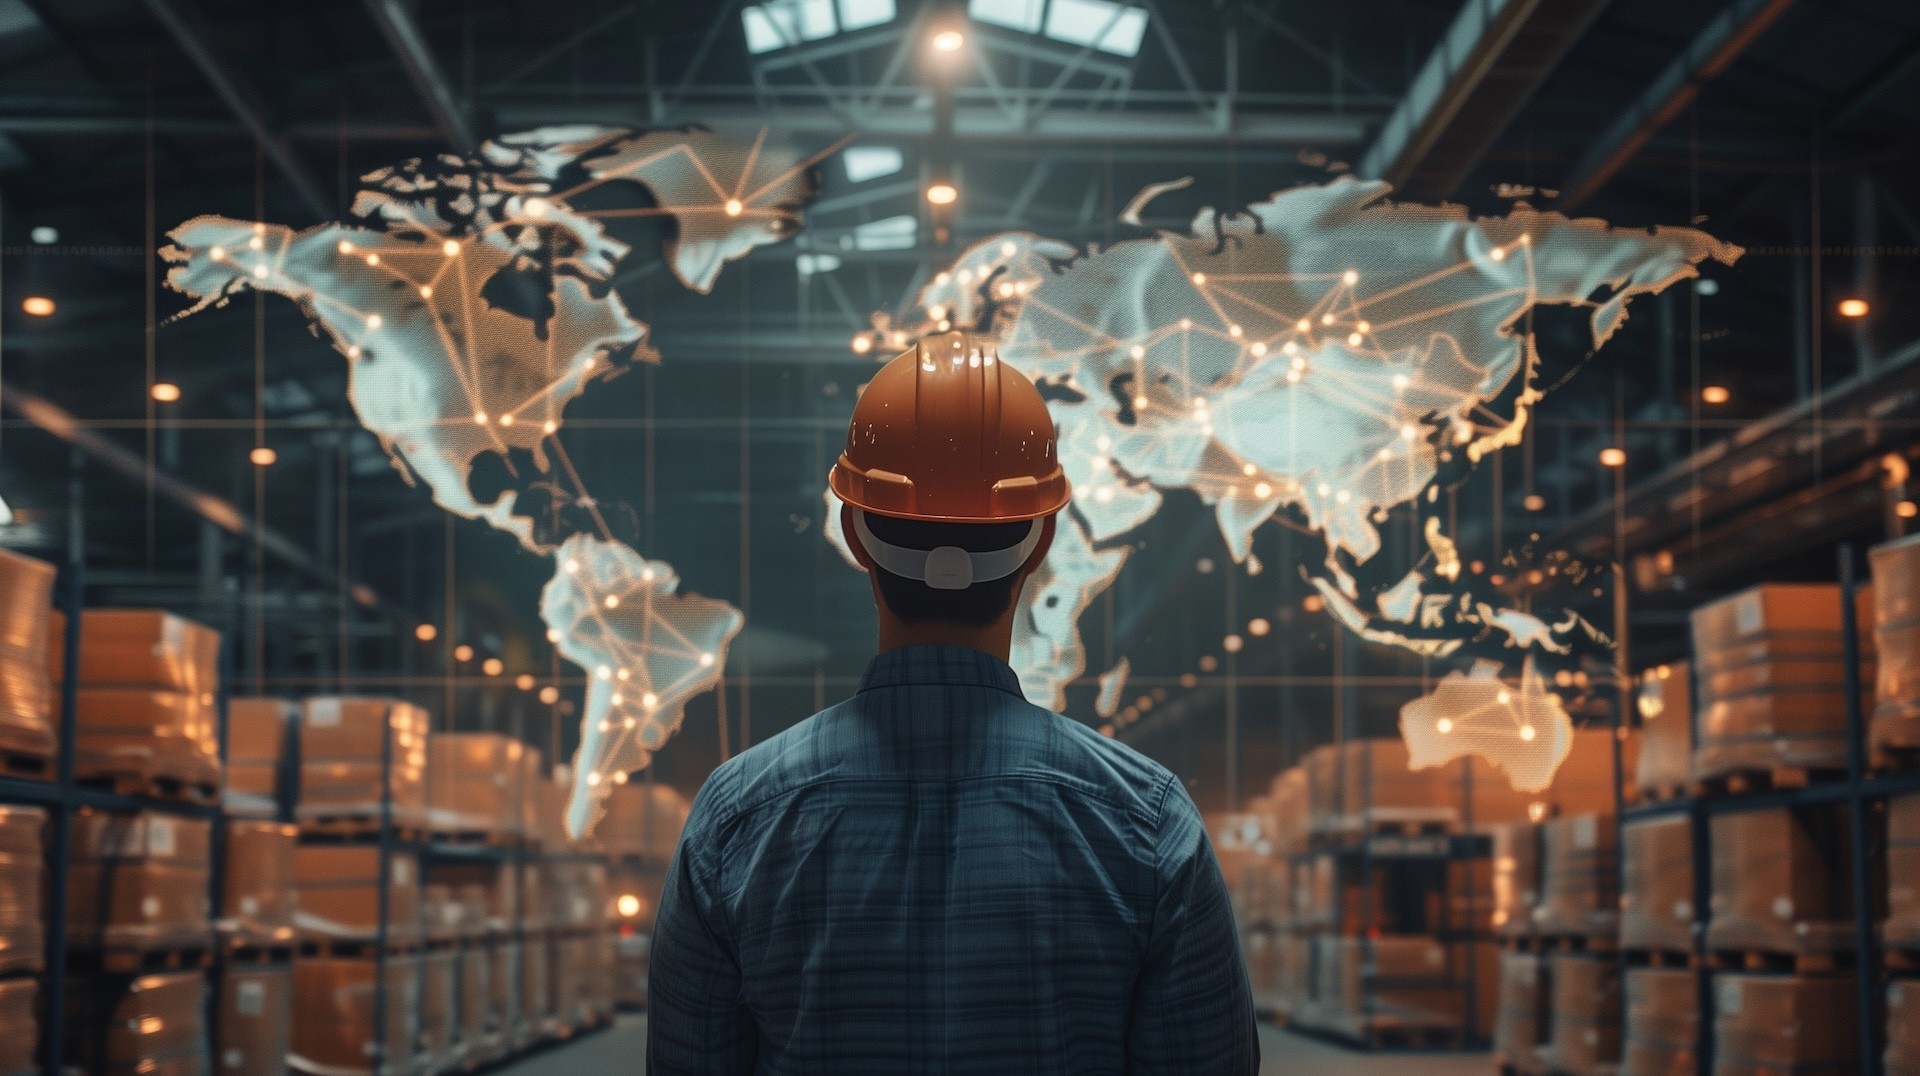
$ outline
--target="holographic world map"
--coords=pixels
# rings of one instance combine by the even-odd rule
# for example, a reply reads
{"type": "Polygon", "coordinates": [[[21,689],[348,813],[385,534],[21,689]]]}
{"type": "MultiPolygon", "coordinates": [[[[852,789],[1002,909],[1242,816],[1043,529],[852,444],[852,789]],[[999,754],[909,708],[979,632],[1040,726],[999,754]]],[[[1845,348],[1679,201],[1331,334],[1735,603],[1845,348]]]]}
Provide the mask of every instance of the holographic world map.
{"type": "MultiPolygon", "coordinates": [[[[1468,594],[1452,540],[1430,516],[1423,563],[1389,587],[1362,587],[1356,572],[1379,552],[1389,510],[1436,499],[1441,471],[1519,443],[1541,392],[1527,313],[1545,303],[1587,308],[1596,348],[1622,324],[1629,300],[1695,275],[1706,258],[1730,263],[1742,252],[1693,229],[1627,230],[1518,206],[1505,217],[1469,219],[1461,208],[1390,204],[1385,184],[1345,180],[1287,190],[1237,212],[1200,211],[1185,234],[1163,233],[1093,251],[1019,231],[973,244],[931,280],[905,315],[879,314],[854,347],[885,359],[924,333],[962,327],[993,336],[1001,356],[1047,388],[1074,494],[1046,565],[1023,594],[1012,658],[1029,699],[1058,709],[1086,666],[1080,615],[1117,577],[1132,550],[1126,537],[1161,508],[1166,490],[1189,489],[1211,508],[1234,559],[1249,562],[1254,532],[1283,512],[1298,513],[1326,544],[1310,580],[1342,623],[1369,640],[1443,658],[1492,633],[1512,656],[1451,677],[1402,715],[1419,758],[1438,762],[1470,750],[1502,764],[1518,786],[1549,780],[1572,736],[1566,713],[1533,670],[1532,658],[1607,639],[1575,613],[1541,617],[1468,594]],[[1522,669],[1524,683],[1506,688],[1499,667],[1522,669]]],[[[202,216],[172,230],[167,281],[199,314],[251,289],[290,298],[350,365],[350,404],[408,480],[423,483],[443,509],[500,529],[554,564],[539,610],[556,650],[589,674],[567,826],[590,832],[611,784],[642,768],[680,727],[687,699],[716,685],[743,615],[724,601],[680,593],[676,571],[616,538],[557,438],[568,402],[631,365],[661,361],[611,283],[633,252],[601,223],[612,216],[670,216],[675,226],[662,254],[681,286],[706,293],[729,262],[797,233],[817,189],[810,158],[699,129],[645,133],[593,127],[553,127],[488,141],[473,155],[414,160],[364,176],[348,220],[299,231],[271,223],[202,216]],[[639,186],[627,208],[578,210],[571,200],[610,183],[639,186]],[[504,492],[476,494],[476,468],[510,475],[504,492]]],[[[1125,687],[1125,660],[1100,679],[1108,705],[1125,687]]],[[[846,553],[831,510],[827,536],[846,553]]]]}

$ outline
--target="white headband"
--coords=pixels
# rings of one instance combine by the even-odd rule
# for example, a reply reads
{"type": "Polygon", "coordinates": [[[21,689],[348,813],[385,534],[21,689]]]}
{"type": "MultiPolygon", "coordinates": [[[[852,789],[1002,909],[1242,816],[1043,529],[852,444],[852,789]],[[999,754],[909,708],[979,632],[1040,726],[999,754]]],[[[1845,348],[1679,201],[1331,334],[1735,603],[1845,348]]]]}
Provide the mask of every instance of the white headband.
{"type": "Polygon", "coordinates": [[[1016,546],[988,552],[970,552],[954,546],[943,546],[930,551],[911,549],[890,544],[878,539],[868,527],[865,511],[855,508],[851,513],[859,540],[877,565],[892,574],[910,580],[921,581],[936,590],[962,590],[975,583],[991,581],[1011,575],[1023,565],[1037,546],[1043,532],[1040,519],[1032,520],[1028,535],[1016,546]]]}

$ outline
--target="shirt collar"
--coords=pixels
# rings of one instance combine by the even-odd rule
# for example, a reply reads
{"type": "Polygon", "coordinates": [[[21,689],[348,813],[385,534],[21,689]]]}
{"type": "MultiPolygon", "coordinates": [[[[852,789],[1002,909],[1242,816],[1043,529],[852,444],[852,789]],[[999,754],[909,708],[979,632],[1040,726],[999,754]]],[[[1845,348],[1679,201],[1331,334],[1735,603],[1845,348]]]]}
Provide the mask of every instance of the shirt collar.
{"type": "Polygon", "coordinates": [[[937,645],[923,645],[899,648],[881,653],[870,662],[860,684],[859,691],[911,685],[959,686],[993,688],[1024,698],[1018,678],[1006,663],[987,653],[969,648],[937,645]]]}

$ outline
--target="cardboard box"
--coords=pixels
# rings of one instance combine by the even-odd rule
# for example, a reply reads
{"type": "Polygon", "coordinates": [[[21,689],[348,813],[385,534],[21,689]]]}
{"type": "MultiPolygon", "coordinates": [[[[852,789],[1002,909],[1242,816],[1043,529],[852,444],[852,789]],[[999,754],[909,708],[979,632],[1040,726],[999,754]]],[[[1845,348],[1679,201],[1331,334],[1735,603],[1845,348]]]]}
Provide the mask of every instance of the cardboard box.
{"type": "Polygon", "coordinates": [[[429,1071],[441,1071],[454,1066],[458,1061],[455,1052],[456,992],[456,954],[450,950],[442,949],[428,952],[421,957],[420,1049],[422,1066],[429,1071]]]}
{"type": "Polygon", "coordinates": [[[42,894],[44,869],[43,832],[47,817],[42,808],[0,804],[0,974],[40,971],[44,966],[44,938],[42,918],[42,894]]]}
{"type": "Polygon", "coordinates": [[[279,765],[285,757],[288,737],[294,734],[301,710],[296,703],[283,699],[263,697],[231,697],[228,701],[228,764],[244,763],[271,767],[279,765]]]}
{"type": "Polygon", "coordinates": [[[1920,948],[1920,794],[1908,794],[1889,798],[1887,812],[1887,914],[1883,929],[1884,942],[1890,947],[1920,948]]]}
{"type": "Polygon", "coordinates": [[[377,1035],[385,1054],[381,1073],[403,1074],[413,1070],[421,1027],[420,992],[421,964],[418,956],[391,954],[385,960],[386,1003],[379,1031],[375,1029],[376,962],[368,958],[297,958],[294,967],[294,1007],[299,1016],[294,1022],[288,1067],[300,1072],[338,1074],[374,1072],[373,1057],[377,1035]]]}
{"type": "Polygon", "coordinates": [[[1870,735],[1871,744],[1877,748],[1920,749],[1920,618],[1878,626],[1874,633],[1880,656],[1874,684],[1874,696],[1870,735]]]}
{"type": "Polygon", "coordinates": [[[614,786],[606,801],[606,812],[594,833],[608,855],[664,864],[671,861],[690,811],[690,801],[676,789],[664,783],[640,782],[614,786]]]}
{"type": "Polygon", "coordinates": [[[65,1063],[86,1072],[111,1076],[158,1073],[194,1076],[207,1070],[208,1054],[204,1014],[206,983],[204,973],[196,970],[141,976],[119,989],[113,977],[70,979],[64,1052],[65,1063]]]}
{"type": "Polygon", "coordinates": [[[221,775],[217,738],[217,713],[212,693],[197,694],[178,690],[87,686],[77,691],[76,708],[75,773],[81,778],[108,777],[130,774],[173,779],[186,783],[219,787],[221,775]]]}
{"type": "Polygon", "coordinates": [[[1490,827],[1493,857],[1489,925],[1501,936],[1511,937],[1531,935],[1534,930],[1533,914],[1540,894],[1542,848],[1539,827],[1529,822],[1507,822],[1490,827]]]}
{"type": "Polygon", "coordinates": [[[51,758],[56,750],[54,716],[56,705],[47,663],[53,617],[49,602],[56,573],[52,564],[0,549],[0,749],[40,758],[51,758]]]}
{"type": "Polygon", "coordinates": [[[40,1036],[40,1001],[38,980],[30,978],[0,980],[0,1074],[7,1076],[35,1076],[40,1070],[35,1056],[40,1036]]]}
{"type": "Polygon", "coordinates": [[[1579,1073],[1597,1072],[1620,1061],[1622,1040],[1622,1015],[1620,965],[1615,959],[1571,953],[1555,953],[1550,957],[1551,1031],[1541,1056],[1550,1070],[1579,1073]]]}
{"type": "Polygon", "coordinates": [[[1285,856],[1305,851],[1307,847],[1308,830],[1307,777],[1303,768],[1294,766],[1275,776],[1269,787],[1270,819],[1267,827],[1272,833],[1274,855],[1285,856]]]}
{"type": "Polygon", "coordinates": [[[1691,819],[1683,813],[1670,816],[1629,822],[1622,829],[1623,850],[1620,943],[1623,948],[1689,952],[1693,949],[1695,910],[1691,819]]]}
{"type": "Polygon", "coordinates": [[[1856,983],[1851,973],[1803,976],[1728,973],[1716,975],[1715,1076],[1743,1076],[1750,1073],[1783,1072],[1855,1072],[1859,1058],[1856,1019],[1856,983]]]}
{"type": "Polygon", "coordinates": [[[298,817],[303,820],[339,816],[377,815],[382,801],[382,751],[387,752],[391,802],[396,819],[413,825],[425,821],[425,775],[428,716],[425,710],[400,700],[356,697],[313,697],[303,702],[300,723],[302,771],[298,817]],[[391,748],[384,745],[390,732],[391,748]]]}
{"type": "Polygon", "coordinates": [[[1789,953],[1847,951],[1853,948],[1851,869],[1846,808],[1843,803],[1795,809],[1783,808],[1719,814],[1710,819],[1711,903],[1706,939],[1710,949],[1789,953]]]}
{"type": "Polygon", "coordinates": [[[1635,703],[1641,720],[1641,746],[1634,772],[1634,784],[1643,797],[1658,796],[1670,797],[1688,788],[1692,777],[1692,727],[1693,715],[1691,668],[1689,662],[1679,661],[1647,670],[1642,676],[1635,703]]]}
{"type": "Polygon", "coordinates": [[[294,938],[294,863],[298,829],[291,824],[233,819],[228,824],[221,930],[236,944],[250,946],[283,946],[294,938]]]}
{"type": "Polygon", "coordinates": [[[1691,1076],[1697,1069],[1696,1049],[1700,1006],[1696,973],[1693,969],[1636,967],[1626,971],[1626,1017],[1621,1069],[1622,1076],[1691,1076]]]}
{"type": "MultiPolygon", "coordinates": [[[[301,844],[294,856],[295,926],[302,937],[373,941],[378,930],[380,851],[376,845],[301,844]]],[[[419,939],[422,930],[419,863],[413,853],[397,851],[391,855],[388,871],[388,940],[395,944],[419,939]]]]}
{"type": "MultiPolygon", "coordinates": [[[[1700,607],[1691,614],[1693,650],[1709,674],[1722,666],[1723,654],[1752,659],[1757,652],[1737,648],[1766,641],[1836,643],[1843,625],[1839,589],[1836,584],[1792,584],[1764,583],[1700,607]]],[[[1862,589],[1857,597],[1857,623],[1863,627],[1875,623],[1873,591],[1862,589]]],[[[1770,657],[1780,658],[1796,653],[1789,648],[1771,652],[1770,657]]]]}
{"type": "Polygon", "coordinates": [[[1499,955],[1499,984],[1493,1048],[1495,1063],[1525,1073],[1542,1071],[1545,1067],[1539,1056],[1550,1021],[1539,956],[1527,952],[1505,951],[1499,955]]]}
{"type": "Polygon", "coordinates": [[[292,1031],[293,973],[290,965],[233,965],[227,966],[221,974],[216,1052],[219,1072],[243,1076],[285,1076],[292,1031]]]}
{"type": "Polygon", "coordinates": [[[1872,548],[1868,553],[1875,617],[1861,622],[1863,628],[1869,624],[1880,626],[1920,622],[1920,532],[1872,548]]]}
{"type": "MultiPolygon", "coordinates": [[[[79,661],[79,683],[84,687],[175,691],[199,698],[209,703],[218,689],[220,634],[212,628],[159,609],[83,609],[79,661]]],[[[52,615],[47,652],[49,675],[56,684],[64,680],[65,642],[64,617],[56,611],[52,615]]]]}
{"type": "Polygon", "coordinates": [[[1618,835],[1614,815],[1582,814],[1543,823],[1542,896],[1535,910],[1535,931],[1549,935],[1607,936],[1617,934],[1619,917],[1618,835]]]}
{"type": "Polygon", "coordinates": [[[82,809],[74,816],[73,849],[68,905],[68,940],[73,947],[156,950],[208,946],[212,939],[209,892],[210,822],[147,812],[127,814],[82,809]]]}
{"type": "Polygon", "coordinates": [[[1348,741],[1340,747],[1335,758],[1340,782],[1340,799],[1336,830],[1343,833],[1369,832],[1380,823],[1427,825],[1450,829],[1459,823],[1461,792],[1455,766],[1411,770],[1409,752],[1404,740],[1395,737],[1348,741]]]}
{"type": "Polygon", "coordinates": [[[520,741],[494,733],[432,733],[428,738],[427,788],[431,825],[437,831],[518,834],[523,794],[521,757],[527,749],[520,741]]]}

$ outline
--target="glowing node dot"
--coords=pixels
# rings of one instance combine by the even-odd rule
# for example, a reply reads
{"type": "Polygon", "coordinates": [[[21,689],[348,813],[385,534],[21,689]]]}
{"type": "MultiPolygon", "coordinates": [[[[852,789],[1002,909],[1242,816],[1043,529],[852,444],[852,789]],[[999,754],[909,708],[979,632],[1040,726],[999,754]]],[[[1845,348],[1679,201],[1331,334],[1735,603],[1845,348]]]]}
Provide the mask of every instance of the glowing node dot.
{"type": "Polygon", "coordinates": [[[630,669],[622,668],[616,671],[616,678],[623,682],[629,680],[631,676],[630,669]]]}
{"type": "Polygon", "coordinates": [[[1412,441],[1416,439],[1418,432],[1417,427],[1411,424],[1407,424],[1402,427],[1400,433],[1403,440],[1412,441]]]}
{"type": "Polygon", "coordinates": [[[1443,735],[1451,732],[1453,728],[1453,723],[1451,719],[1442,717],[1436,721],[1436,730],[1443,735]]]}
{"type": "Polygon", "coordinates": [[[656,694],[650,691],[643,694],[642,699],[642,705],[649,710],[656,708],[659,700],[656,694]]]}
{"type": "Polygon", "coordinates": [[[519,690],[526,691],[531,691],[535,684],[535,678],[530,674],[523,673],[516,677],[515,685],[519,690]]]}
{"type": "Polygon", "coordinates": [[[1837,311],[1841,317],[1853,319],[1865,317],[1870,311],[1869,303],[1865,300],[1860,298],[1847,298],[1840,301],[1837,306],[1837,311]]]}
{"type": "Polygon", "coordinates": [[[1204,286],[1207,281],[1206,273],[1200,272],[1194,272],[1191,276],[1192,283],[1197,286],[1204,286]]]}
{"type": "Polygon", "coordinates": [[[1344,284],[1349,285],[1356,284],[1359,278],[1357,271],[1350,269],[1344,273],[1342,279],[1344,284]]]}
{"type": "Polygon", "coordinates": [[[641,576],[642,580],[646,582],[652,582],[655,578],[655,572],[653,568],[649,567],[643,569],[641,576]]]}
{"type": "Polygon", "coordinates": [[[1017,252],[1017,245],[1013,242],[1009,240],[1002,243],[999,250],[1002,257],[1013,257],[1017,252]]]}
{"type": "Polygon", "coordinates": [[[461,644],[454,649],[454,659],[459,662],[464,662],[469,661],[473,658],[474,654],[473,648],[469,645],[465,644],[461,644]]]}
{"type": "Polygon", "coordinates": [[[552,420],[547,420],[542,427],[544,433],[551,434],[557,432],[557,423],[552,420]]]}
{"type": "Polygon", "coordinates": [[[1264,356],[1268,351],[1267,345],[1263,342],[1256,341],[1249,347],[1250,353],[1256,356],[1264,356]]]}
{"type": "Polygon", "coordinates": [[[1894,512],[1897,517],[1903,519],[1912,519],[1920,514],[1920,506],[1911,500],[1903,500],[1896,503],[1894,507],[1894,512]]]}
{"type": "Polygon", "coordinates": [[[1618,447],[1609,447],[1602,450],[1599,454],[1599,461],[1604,467],[1615,468],[1623,466],[1626,461],[1626,453],[1618,447]]]}
{"type": "Polygon", "coordinates": [[[523,211],[529,216],[537,218],[544,217],[550,208],[550,204],[545,199],[536,197],[527,199],[523,205],[523,211]]]}
{"type": "Polygon", "coordinates": [[[1349,490],[1341,489],[1335,495],[1336,503],[1343,504],[1349,503],[1351,499],[1351,494],[1349,490]]]}
{"type": "Polygon", "coordinates": [[[1233,324],[1228,327],[1229,336],[1235,338],[1240,338],[1243,334],[1242,326],[1237,324],[1233,324]]]}
{"type": "Polygon", "coordinates": [[[620,598],[616,595],[609,594],[603,600],[603,605],[608,609],[616,609],[620,604],[620,598]]]}
{"type": "Polygon", "coordinates": [[[595,675],[603,681],[611,679],[612,671],[610,667],[603,665],[596,667],[595,675]]]}
{"type": "Polygon", "coordinates": [[[1499,704],[1505,705],[1511,703],[1511,696],[1508,691],[1502,690],[1496,694],[1496,699],[1499,704]]]}
{"type": "Polygon", "coordinates": [[[371,330],[378,330],[383,324],[383,317],[376,313],[367,315],[365,321],[366,327],[371,330]]]}
{"type": "Polygon", "coordinates": [[[707,653],[702,653],[699,658],[699,664],[703,667],[712,667],[715,662],[715,656],[709,652],[707,653]]]}
{"type": "Polygon", "coordinates": [[[1356,322],[1355,328],[1358,333],[1371,333],[1371,326],[1369,321],[1363,319],[1356,322]]]}
{"type": "Polygon", "coordinates": [[[473,419],[476,425],[483,425],[487,424],[489,417],[486,412],[474,412],[473,419]]]}
{"type": "Polygon", "coordinates": [[[264,447],[257,447],[250,452],[249,459],[254,465],[262,467],[270,466],[277,461],[277,453],[272,448],[264,447]]]}
{"type": "MultiPolygon", "coordinates": [[[[624,701],[624,695],[618,692],[614,692],[610,697],[610,704],[614,706],[620,706],[624,701]]],[[[601,726],[603,731],[610,731],[612,727],[611,721],[605,721],[601,726]]]]}
{"type": "Polygon", "coordinates": [[[457,256],[461,250],[460,244],[457,241],[449,239],[442,244],[442,249],[444,254],[449,257],[457,256]]]}
{"type": "Polygon", "coordinates": [[[1270,622],[1264,618],[1253,618],[1248,625],[1248,634],[1257,637],[1263,637],[1269,634],[1271,627],[1270,622]]]}
{"type": "Polygon", "coordinates": [[[1334,322],[1336,317],[1330,312],[1322,315],[1320,322],[1322,326],[1331,326],[1334,322]]]}
{"type": "Polygon", "coordinates": [[[432,298],[433,290],[430,285],[422,285],[419,289],[419,295],[424,299],[432,298]]]}
{"type": "Polygon", "coordinates": [[[1318,494],[1323,497],[1331,495],[1332,491],[1331,485],[1327,483],[1321,483],[1318,488],[1318,494]]]}
{"type": "Polygon", "coordinates": [[[253,270],[253,274],[256,278],[265,279],[269,274],[269,268],[265,263],[261,263],[254,266],[253,270]]]}
{"type": "Polygon", "coordinates": [[[596,772],[588,773],[587,781],[590,786],[597,786],[601,780],[601,775],[596,772]]]}
{"type": "Polygon", "coordinates": [[[347,356],[351,359],[356,359],[360,357],[362,353],[362,348],[356,344],[354,345],[349,345],[346,351],[347,356]]]}
{"type": "Polygon", "coordinates": [[[500,676],[504,669],[504,662],[498,657],[489,657],[482,664],[483,673],[488,676],[500,676]]]}
{"type": "Polygon", "coordinates": [[[1241,468],[1242,474],[1250,477],[1256,473],[1257,469],[1253,463],[1244,463],[1241,468]]]}
{"type": "Polygon", "coordinates": [[[337,247],[338,252],[343,254],[352,253],[355,248],[353,243],[347,240],[343,239],[338,242],[337,247]]]}
{"type": "Polygon", "coordinates": [[[1254,487],[1254,492],[1257,497],[1264,499],[1270,497],[1273,492],[1272,486],[1266,482],[1258,482],[1254,487]]]}
{"type": "Polygon", "coordinates": [[[1492,260],[1496,261],[1503,261],[1506,255],[1506,251],[1500,247],[1495,247],[1490,250],[1489,255],[1492,260]]]}
{"type": "Polygon", "coordinates": [[[1132,399],[1133,406],[1136,411],[1142,410],[1148,407],[1149,401],[1147,397],[1143,395],[1137,395],[1132,399]]]}
{"type": "Polygon", "coordinates": [[[578,560],[570,558],[563,565],[564,570],[569,574],[576,573],[580,566],[578,560]]]}
{"type": "Polygon", "coordinates": [[[435,625],[428,623],[422,623],[416,627],[415,632],[416,638],[423,642],[433,641],[437,636],[438,632],[435,625]]]}
{"type": "Polygon", "coordinates": [[[376,266],[380,264],[380,256],[376,253],[371,253],[365,256],[365,263],[369,266],[376,266]]]}
{"type": "Polygon", "coordinates": [[[1229,653],[1238,653],[1244,648],[1244,640],[1237,634],[1229,634],[1223,640],[1223,648],[1229,653]]]}
{"type": "Polygon", "coordinates": [[[1287,371],[1286,380],[1290,383],[1298,384],[1303,376],[1299,369],[1295,368],[1287,371]]]}
{"type": "Polygon", "coordinates": [[[1306,318],[1301,318],[1296,323],[1295,327],[1297,331],[1304,333],[1311,331],[1311,322],[1306,318]]]}
{"type": "Polygon", "coordinates": [[[514,425],[515,421],[515,417],[511,414],[503,414],[499,420],[499,425],[506,427],[510,427],[514,425]]]}
{"type": "Polygon", "coordinates": [[[1395,374],[1392,379],[1393,386],[1398,390],[1405,390],[1410,384],[1410,378],[1404,374],[1395,374]]]}
{"type": "Polygon", "coordinates": [[[1390,459],[1392,454],[1390,449],[1383,447],[1377,452],[1377,459],[1384,461],[1390,459]]]}
{"type": "Polygon", "coordinates": [[[729,199],[725,204],[724,208],[726,215],[732,217],[739,216],[743,210],[743,205],[739,199],[729,199]]]}
{"type": "Polygon", "coordinates": [[[1347,342],[1350,347],[1360,347],[1365,338],[1358,332],[1353,332],[1348,335],[1347,342]]]}
{"type": "Polygon", "coordinates": [[[249,249],[257,251],[264,249],[264,241],[258,234],[249,239],[247,244],[249,249]]]}
{"type": "Polygon", "coordinates": [[[1730,391],[1727,387],[1718,385],[1709,385],[1702,388],[1701,395],[1703,402],[1712,405],[1726,404],[1730,399],[1730,391]]]}
{"type": "Polygon", "coordinates": [[[1140,345],[1135,345],[1130,348],[1130,357],[1135,360],[1143,359],[1145,355],[1145,348],[1140,345]]]}
{"type": "Polygon", "coordinates": [[[866,354],[872,349],[872,342],[866,335],[858,335],[853,338],[850,345],[852,351],[856,354],[866,354]]]}
{"type": "Polygon", "coordinates": [[[1534,726],[1529,724],[1522,726],[1519,730],[1519,735],[1522,740],[1528,742],[1533,741],[1537,735],[1537,731],[1534,726]]]}
{"type": "Polygon", "coordinates": [[[209,257],[215,261],[221,261],[225,259],[226,253],[224,247],[216,245],[209,249],[209,257]]]}
{"type": "Polygon", "coordinates": [[[1192,319],[1188,317],[1182,317],[1179,321],[1179,327],[1183,330],[1190,330],[1193,325],[1192,319]]]}

